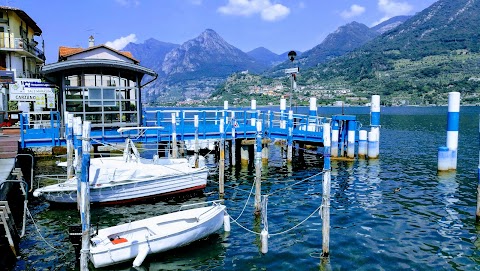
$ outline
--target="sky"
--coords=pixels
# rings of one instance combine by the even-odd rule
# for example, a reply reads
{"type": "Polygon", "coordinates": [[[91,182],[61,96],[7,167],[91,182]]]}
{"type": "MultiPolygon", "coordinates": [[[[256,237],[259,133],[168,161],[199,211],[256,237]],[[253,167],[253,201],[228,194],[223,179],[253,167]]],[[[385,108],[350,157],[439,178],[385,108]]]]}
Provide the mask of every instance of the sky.
{"type": "Polygon", "coordinates": [[[42,36],[34,38],[41,43],[43,38],[45,46],[46,63],[57,62],[59,46],[78,47],[88,48],[88,38],[93,34],[96,45],[104,44],[120,51],[130,42],[140,44],[151,38],[170,43],[181,44],[200,35],[205,29],[213,29],[228,43],[246,52],[259,47],[264,47],[275,53],[280,54],[292,50],[304,52],[321,43],[327,35],[333,32],[342,25],[355,21],[372,26],[397,15],[413,15],[433,4],[437,0],[80,0],[0,0],[0,4],[21,9],[29,15],[43,31],[42,36]]]}

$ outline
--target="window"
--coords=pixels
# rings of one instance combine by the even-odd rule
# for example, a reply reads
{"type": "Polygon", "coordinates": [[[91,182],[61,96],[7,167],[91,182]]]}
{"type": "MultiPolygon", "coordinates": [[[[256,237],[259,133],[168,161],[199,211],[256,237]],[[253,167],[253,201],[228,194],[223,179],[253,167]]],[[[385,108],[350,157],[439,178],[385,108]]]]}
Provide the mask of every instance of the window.
{"type": "Polygon", "coordinates": [[[99,106],[116,106],[116,90],[112,88],[88,88],[88,104],[90,107],[99,106]]]}

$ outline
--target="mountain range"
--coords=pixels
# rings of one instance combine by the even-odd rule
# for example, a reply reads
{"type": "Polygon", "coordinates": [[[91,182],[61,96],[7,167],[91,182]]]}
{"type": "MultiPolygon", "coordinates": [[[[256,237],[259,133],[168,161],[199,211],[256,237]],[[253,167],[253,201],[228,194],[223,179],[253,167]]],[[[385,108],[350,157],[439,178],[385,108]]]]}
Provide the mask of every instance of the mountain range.
{"type": "MultiPolygon", "coordinates": [[[[446,89],[467,88],[469,92],[476,92],[475,74],[479,65],[477,54],[480,44],[478,27],[479,2],[472,0],[440,0],[428,8],[414,16],[399,16],[373,27],[354,22],[342,26],[326,37],[322,43],[307,51],[300,53],[295,62],[302,69],[297,83],[311,94],[317,95],[318,89],[345,89],[358,100],[374,93],[385,95],[390,104],[405,96],[420,96],[430,104],[436,102],[432,98],[446,89]],[[466,65],[473,68],[463,75],[466,65]]],[[[222,94],[228,93],[231,86],[237,92],[245,90],[244,96],[248,96],[247,90],[256,85],[280,84],[288,87],[289,83],[284,77],[283,69],[292,65],[287,59],[286,54],[278,55],[263,47],[258,48],[246,53],[229,44],[213,30],[207,29],[197,37],[180,45],[162,42],[151,39],[142,44],[129,44],[124,50],[130,51],[145,66],[157,71],[159,77],[154,83],[147,85],[145,98],[151,103],[174,103],[179,101],[208,99],[213,92],[221,99],[222,94]],[[248,75],[248,79],[237,76],[240,72],[248,75]],[[234,87],[236,78],[242,87],[234,87]],[[227,77],[233,74],[234,76],[225,84],[227,77]],[[273,80],[280,77],[280,83],[273,80]]],[[[326,99],[348,98],[329,95],[326,99]]],[[[298,98],[301,103],[303,93],[297,93],[298,98]]]]}

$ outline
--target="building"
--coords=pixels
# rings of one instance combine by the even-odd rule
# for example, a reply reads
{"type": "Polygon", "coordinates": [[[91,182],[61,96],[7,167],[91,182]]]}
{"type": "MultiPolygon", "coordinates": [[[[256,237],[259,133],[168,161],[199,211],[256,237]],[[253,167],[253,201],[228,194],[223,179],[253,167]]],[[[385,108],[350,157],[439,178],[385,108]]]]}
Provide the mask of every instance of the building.
{"type": "Polygon", "coordinates": [[[59,90],[56,96],[59,112],[63,120],[68,112],[85,121],[90,121],[92,125],[92,135],[96,130],[103,137],[108,136],[109,131],[115,130],[121,127],[135,127],[142,126],[142,115],[141,92],[142,87],[156,79],[157,75],[153,70],[140,66],[138,61],[128,52],[119,51],[104,45],[95,45],[92,35],[89,39],[89,45],[86,49],[60,46],[59,51],[58,62],[41,67],[41,74],[50,82],[55,84],[59,90]],[[149,80],[142,85],[144,75],[150,76],[149,80]]]}
{"type": "Polygon", "coordinates": [[[8,101],[16,101],[20,103],[24,102],[28,105],[32,100],[31,97],[12,95],[9,93],[18,93],[13,83],[28,79],[40,78],[39,70],[46,60],[43,51],[44,42],[41,37],[42,31],[33,19],[23,11],[16,8],[4,6],[0,6],[0,81],[1,85],[0,92],[0,122],[3,122],[3,118],[8,109],[8,101]],[[38,48],[39,42],[36,38],[41,40],[42,49],[38,48]]]}

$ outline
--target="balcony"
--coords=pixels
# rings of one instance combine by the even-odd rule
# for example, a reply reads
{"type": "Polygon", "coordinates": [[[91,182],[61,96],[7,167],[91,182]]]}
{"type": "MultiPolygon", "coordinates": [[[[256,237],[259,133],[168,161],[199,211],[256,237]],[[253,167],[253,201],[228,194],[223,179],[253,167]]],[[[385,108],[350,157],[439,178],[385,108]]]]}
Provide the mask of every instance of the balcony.
{"type": "Polygon", "coordinates": [[[0,36],[0,50],[5,50],[14,49],[14,51],[18,51],[28,53],[39,59],[43,61],[45,61],[45,56],[42,50],[36,47],[38,43],[33,41],[32,42],[28,42],[28,40],[23,38],[4,37],[0,36]]]}

